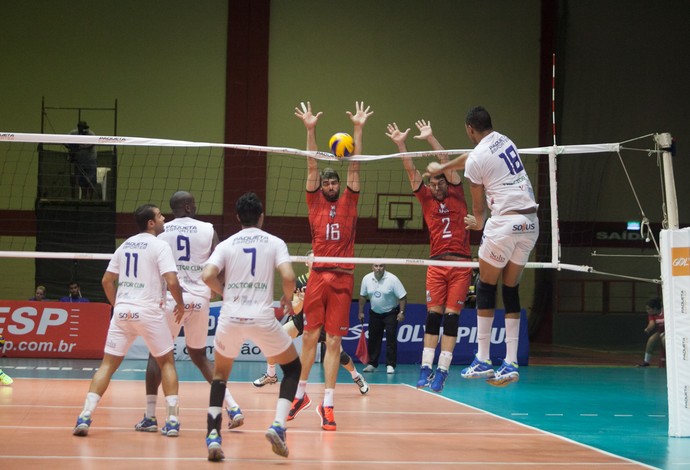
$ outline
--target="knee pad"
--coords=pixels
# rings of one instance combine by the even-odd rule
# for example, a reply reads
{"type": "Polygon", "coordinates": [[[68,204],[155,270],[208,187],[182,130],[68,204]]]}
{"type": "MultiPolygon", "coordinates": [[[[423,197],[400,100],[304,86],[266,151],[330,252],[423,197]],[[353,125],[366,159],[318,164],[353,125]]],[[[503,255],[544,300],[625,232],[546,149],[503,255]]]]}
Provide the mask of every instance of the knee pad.
{"type": "Polygon", "coordinates": [[[279,397],[292,401],[297,389],[302,368],[299,356],[294,360],[287,364],[281,364],[280,366],[283,372],[283,378],[280,386],[279,397]]]}
{"type": "Polygon", "coordinates": [[[445,314],[444,317],[444,322],[443,326],[444,330],[444,336],[457,337],[459,320],[459,314],[445,314]]]}
{"type": "Polygon", "coordinates": [[[344,366],[350,363],[351,359],[351,357],[343,350],[341,350],[340,357],[340,363],[343,367],[344,366]]]}
{"type": "Polygon", "coordinates": [[[503,301],[506,313],[518,313],[521,311],[519,295],[519,284],[513,287],[510,287],[503,285],[502,288],[503,301]]]}
{"type": "Polygon", "coordinates": [[[480,279],[477,283],[477,309],[494,309],[496,302],[496,294],[497,286],[494,284],[489,284],[482,282],[480,279]]]}
{"type": "Polygon", "coordinates": [[[442,314],[437,313],[428,311],[427,314],[425,328],[425,333],[432,335],[439,335],[442,321],[442,314]]]}

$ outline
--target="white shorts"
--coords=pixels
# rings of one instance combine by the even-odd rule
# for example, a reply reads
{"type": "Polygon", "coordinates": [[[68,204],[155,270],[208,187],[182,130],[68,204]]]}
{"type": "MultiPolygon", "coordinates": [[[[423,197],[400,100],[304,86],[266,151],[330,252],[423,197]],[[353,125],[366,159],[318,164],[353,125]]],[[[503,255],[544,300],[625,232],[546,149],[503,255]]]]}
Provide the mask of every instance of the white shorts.
{"type": "Polygon", "coordinates": [[[160,357],[172,350],[174,346],[173,338],[169,330],[166,312],[161,308],[149,309],[128,305],[121,305],[114,308],[105,344],[104,353],[116,356],[124,356],[134,340],[138,336],[142,337],[150,352],[155,357],[160,357]]]}
{"type": "Polygon", "coordinates": [[[509,261],[517,265],[523,266],[528,262],[529,256],[536,243],[539,233],[539,222],[536,214],[520,214],[497,216],[492,216],[486,222],[478,254],[481,259],[498,268],[504,268],[509,261]]]}
{"type": "Polygon", "coordinates": [[[221,315],[219,318],[214,341],[214,348],[223,356],[234,359],[238,356],[245,341],[250,338],[261,350],[266,358],[279,355],[288,349],[292,343],[292,339],[285,331],[275,317],[269,318],[246,318],[228,317],[221,315]]]}
{"type": "Polygon", "coordinates": [[[174,339],[178,336],[182,327],[184,327],[185,343],[188,348],[197,349],[206,349],[208,336],[210,304],[209,299],[184,291],[183,296],[185,307],[185,313],[180,323],[175,322],[174,308],[176,304],[170,293],[167,296],[166,308],[170,331],[174,339]]]}

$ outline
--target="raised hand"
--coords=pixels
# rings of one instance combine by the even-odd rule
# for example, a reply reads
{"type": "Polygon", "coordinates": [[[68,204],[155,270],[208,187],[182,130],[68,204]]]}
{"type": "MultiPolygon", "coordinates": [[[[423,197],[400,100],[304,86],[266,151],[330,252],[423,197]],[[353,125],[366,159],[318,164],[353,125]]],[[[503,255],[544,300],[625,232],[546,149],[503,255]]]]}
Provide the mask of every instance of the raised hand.
{"type": "Polygon", "coordinates": [[[295,116],[302,120],[304,124],[307,129],[314,129],[319,119],[323,112],[319,112],[315,115],[313,114],[311,104],[308,100],[307,103],[301,102],[299,107],[295,107],[295,116]]]}
{"type": "Polygon", "coordinates": [[[426,140],[430,137],[434,135],[431,126],[431,121],[427,121],[423,120],[418,120],[415,124],[420,133],[418,136],[414,136],[415,139],[426,140]]]}
{"type": "Polygon", "coordinates": [[[360,102],[355,102],[356,107],[356,111],[354,115],[349,111],[346,112],[355,126],[364,126],[365,123],[369,116],[371,116],[374,112],[370,110],[370,106],[364,107],[364,101],[360,102]]]}
{"type": "Polygon", "coordinates": [[[399,145],[404,143],[410,130],[410,128],[404,131],[400,131],[396,123],[392,123],[387,125],[387,131],[386,136],[390,138],[393,142],[399,145]]]}

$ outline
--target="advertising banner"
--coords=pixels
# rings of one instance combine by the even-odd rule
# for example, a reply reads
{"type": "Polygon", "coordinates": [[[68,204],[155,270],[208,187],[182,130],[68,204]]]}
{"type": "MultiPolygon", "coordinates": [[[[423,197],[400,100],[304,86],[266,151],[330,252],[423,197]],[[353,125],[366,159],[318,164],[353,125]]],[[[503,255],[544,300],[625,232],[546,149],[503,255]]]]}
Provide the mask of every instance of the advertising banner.
{"type": "MultiPolygon", "coordinates": [[[[103,303],[79,303],[16,301],[0,301],[0,332],[7,340],[2,352],[7,357],[68,358],[82,359],[102,358],[104,345],[110,318],[111,306],[103,303]]],[[[416,364],[420,362],[423,343],[426,306],[421,304],[407,304],[405,319],[398,327],[398,364],[416,364]]],[[[456,347],[454,351],[453,364],[470,364],[476,350],[476,310],[466,309],[461,313],[456,347]]],[[[497,309],[491,337],[491,357],[497,364],[505,353],[504,312],[497,309]]],[[[358,306],[356,301],[351,304],[350,317],[350,329],[342,342],[344,350],[357,362],[355,351],[362,327],[357,317],[358,306]]],[[[529,356],[529,340],[527,334],[526,312],[522,310],[521,318],[518,360],[520,365],[527,365],[529,356]]],[[[221,302],[212,302],[208,328],[207,357],[213,358],[213,343],[221,302]]],[[[244,345],[237,360],[264,361],[264,357],[260,349],[249,340],[244,345]]],[[[137,338],[126,355],[126,359],[147,359],[148,349],[141,338],[137,338]]],[[[179,360],[188,360],[189,356],[185,345],[184,328],[175,343],[175,357],[179,360]]],[[[385,338],[380,359],[385,365],[385,338]]],[[[295,345],[299,351],[301,347],[301,338],[296,338],[295,345]]],[[[365,334],[368,338],[368,324],[364,323],[365,334]]],[[[277,307],[277,316],[282,318],[277,307]]]]}
{"type": "Polygon", "coordinates": [[[0,301],[0,332],[7,341],[2,348],[2,356],[26,358],[64,358],[85,359],[102,358],[104,346],[110,318],[111,308],[109,304],[101,303],[38,302],[30,301],[0,301]]]}
{"type": "Polygon", "coordinates": [[[690,288],[690,228],[671,230],[662,230],[660,235],[662,285],[665,325],[665,337],[667,368],[667,380],[669,415],[669,437],[690,437],[690,288]]]}

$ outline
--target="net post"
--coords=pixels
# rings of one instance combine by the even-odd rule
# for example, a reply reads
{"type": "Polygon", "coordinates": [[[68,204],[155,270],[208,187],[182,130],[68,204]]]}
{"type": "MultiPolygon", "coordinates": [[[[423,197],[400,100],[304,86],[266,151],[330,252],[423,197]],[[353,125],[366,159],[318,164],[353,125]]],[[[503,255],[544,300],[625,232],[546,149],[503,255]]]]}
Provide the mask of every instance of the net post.
{"type": "Polygon", "coordinates": [[[655,134],[655,142],[663,149],[662,156],[662,160],[666,201],[667,206],[668,228],[672,230],[679,228],[678,211],[672,159],[672,150],[673,144],[671,135],[669,133],[655,134]]]}

